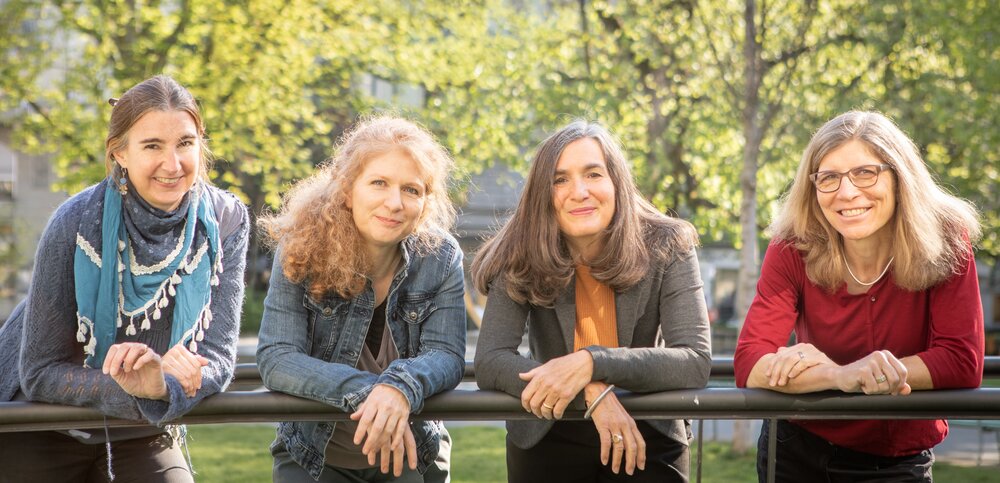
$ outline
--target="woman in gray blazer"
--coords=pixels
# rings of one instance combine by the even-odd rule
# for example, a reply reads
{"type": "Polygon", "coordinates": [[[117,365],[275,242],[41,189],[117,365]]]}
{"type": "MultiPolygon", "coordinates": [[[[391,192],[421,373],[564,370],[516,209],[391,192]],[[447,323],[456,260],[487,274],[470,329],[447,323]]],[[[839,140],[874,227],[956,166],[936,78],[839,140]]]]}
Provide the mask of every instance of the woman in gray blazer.
{"type": "Polygon", "coordinates": [[[565,481],[687,481],[689,429],[683,420],[635,421],[619,403],[614,388],[641,393],[706,386],[711,361],[708,319],[696,255],[697,236],[690,223],[660,214],[637,190],[621,147],[602,126],[577,120],[557,132],[540,144],[514,215],[480,251],[471,265],[475,288],[489,295],[475,358],[477,382],[482,389],[500,390],[520,398],[525,409],[543,420],[507,422],[508,481],[551,483],[565,481]],[[584,410],[589,421],[559,421],[569,407],[584,410]],[[531,356],[522,356],[517,349],[527,328],[531,356]]]}

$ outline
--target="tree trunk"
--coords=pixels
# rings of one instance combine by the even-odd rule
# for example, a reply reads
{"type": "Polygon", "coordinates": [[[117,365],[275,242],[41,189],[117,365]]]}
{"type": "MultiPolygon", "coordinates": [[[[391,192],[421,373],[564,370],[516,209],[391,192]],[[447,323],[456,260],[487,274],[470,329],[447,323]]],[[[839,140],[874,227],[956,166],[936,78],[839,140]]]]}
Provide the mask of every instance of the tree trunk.
{"type": "MultiPolygon", "coordinates": [[[[744,139],[743,162],[740,177],[740,187],[742,195],[740,214],[741,239],[740,264],[735,302],[735,315],[740,322],[741,327],[755,292],[756,281],[758,277],[757,220],[756,184],[759,152],[763,134],[763,127],[760,123],[760,106],[759,89],[763,74],[763,66],[761,62],[760,42],[757,38],[756,19],[756,6],[754,0],[746,0],[744,14],[745,31],[744,46],[744,97],[742,118],[744,139]]],[[[732,448],[736,454],[747,454],[749,447],[749,423],[744,420],[735,421],[732,448]]]]}

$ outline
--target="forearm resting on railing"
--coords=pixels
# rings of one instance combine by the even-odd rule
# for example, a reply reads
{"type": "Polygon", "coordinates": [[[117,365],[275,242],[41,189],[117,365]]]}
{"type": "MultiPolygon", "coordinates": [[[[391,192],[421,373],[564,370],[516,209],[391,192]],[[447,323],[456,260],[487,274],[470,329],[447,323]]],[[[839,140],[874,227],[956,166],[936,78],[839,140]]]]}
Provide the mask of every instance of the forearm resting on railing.
{"type": "Polygon", "coordinates": [[[773,359],[778,356],[775,354],[768,354],[761,357],[754,366],[747,380],[746,387],[766,389],[788,394],[802,394],[828,390],[834,390],[839,389],[836,382],[837,372],[840,367],[835,364],[822,364],[811,367],[792,377],[787,378],[783,384],[779,381],[771,382],[772,378],[768,370],[773,359]]]}
{"type": "MultiPolygon", "coordinates": [[[[884,395],[854,395],[831,391],[800,395],[791,395],[755,389],[708,388],[696,390],[678,390],[644,394],[616,393],[617,397],[629,415],[636,419],[753,419],[768,418],[791,419],[1000,419],[1000,388],[922,391],[903,397],[884,395]]],[[[184,416],[171,422],[192,424],[211,423],[293,421],[346,421],[350,415],[327,404],[273,392],[238,392],[219,393],[206,399],[184,416]]],[[[143,425],[147,422],[107,418],[93,409],[17,401],[0,403],[0,432],[76,429],[143,425]]],[[[534,416],[524,411],[519,399],[498,391],[452,390],[428,398],[419,418],[468,421],[533,420],[534,416]]],[[[562,419],[582,420],[583,410],[569,409],[562,419]]]]}

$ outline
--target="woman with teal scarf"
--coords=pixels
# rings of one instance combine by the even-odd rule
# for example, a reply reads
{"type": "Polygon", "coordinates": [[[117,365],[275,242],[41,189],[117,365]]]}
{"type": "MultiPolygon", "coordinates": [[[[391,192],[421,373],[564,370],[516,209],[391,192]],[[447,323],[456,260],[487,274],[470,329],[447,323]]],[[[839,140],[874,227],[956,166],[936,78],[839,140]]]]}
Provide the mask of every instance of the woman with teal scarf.
{"type": "Polygon", "coordinates": [[[29,295],[0,329],[0,400],[22,399],[95,408],[106,415],[148,422],[149,426],[25,433],[0,433],[0,481],[92,481],[193,482],[181,448],[183,429],[163,425],[189,411],[202,399],[224,389],[233,374],[249,225],[246,208],[231,194],[207,184],[210,155],[200,112],[190,92],[167,76],[155,76],[129,89],[120,99],[114,99],[106,146],[106,179],[69,199],[55,212],[40,240],[29,295]]]}

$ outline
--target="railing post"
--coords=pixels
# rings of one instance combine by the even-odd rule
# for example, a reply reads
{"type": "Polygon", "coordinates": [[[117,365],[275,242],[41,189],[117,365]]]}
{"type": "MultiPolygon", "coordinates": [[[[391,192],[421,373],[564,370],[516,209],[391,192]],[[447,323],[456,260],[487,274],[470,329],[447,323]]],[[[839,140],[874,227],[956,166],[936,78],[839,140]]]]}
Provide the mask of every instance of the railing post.
{"type": "Polygon", "coordinates": [[[697,420],[698,426],[698,437],[696,463],[696,483],[701,483],[702,479],[703,444],[704,420],[699,419],[697,420]]]}
{"type": "Polygon", "coordinates": [[[768,450],[767,473],[767,483],[775,483],[776,463],[777,421],[777,419],[769,419],[765,421],[768,426],[768,450]]]}

